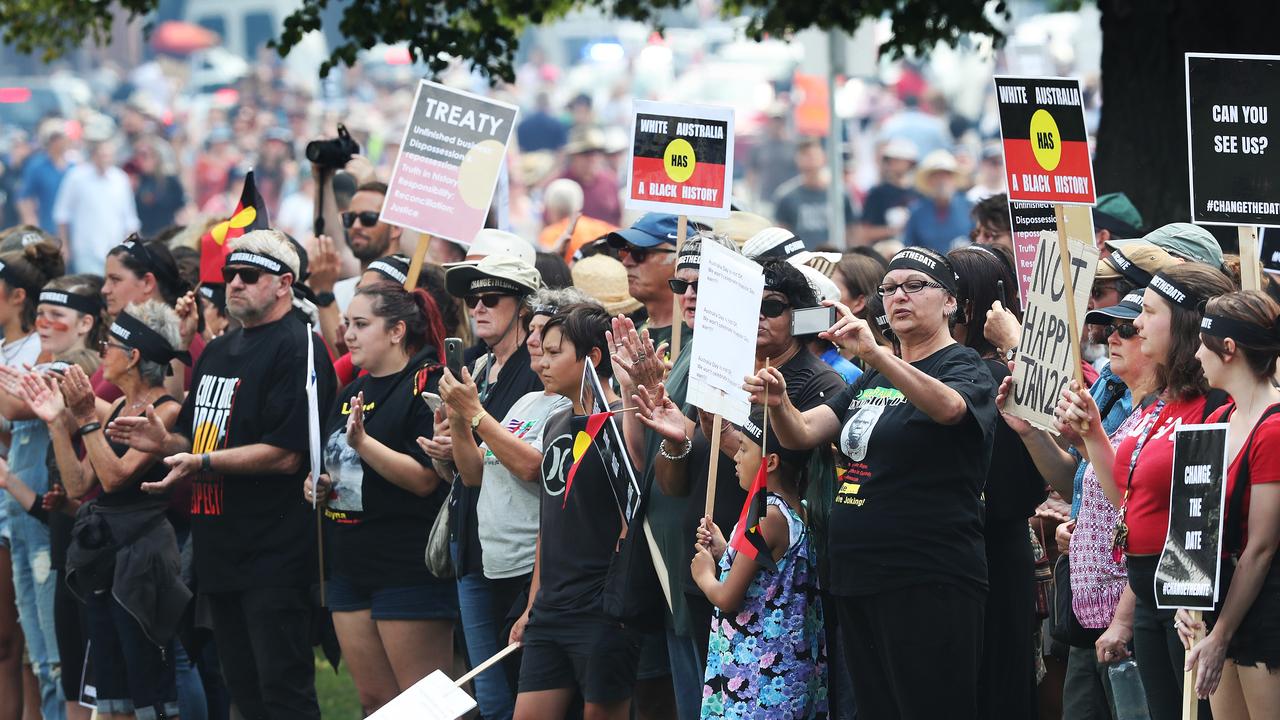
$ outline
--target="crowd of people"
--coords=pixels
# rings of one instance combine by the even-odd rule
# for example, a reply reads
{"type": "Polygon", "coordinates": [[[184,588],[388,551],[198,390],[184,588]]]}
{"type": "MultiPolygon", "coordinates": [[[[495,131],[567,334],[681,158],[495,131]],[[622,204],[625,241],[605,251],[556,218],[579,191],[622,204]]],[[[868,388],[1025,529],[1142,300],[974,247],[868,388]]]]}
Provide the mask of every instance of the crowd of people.
{"type": "Polygon", "coordinates": [[[241,105],[214,123],[193,163],[170,164],[178,139],[156,140],[156,119],[138,110],[119,125],[131,144],[46,120],[14,194],[12,226],[0,231],[0,409],[7,441],[0,481],[0,717],[87,718],[90,701],[101,718],[318,718],[315,645],[349,670],[367,714],[438,669],[454,677],[518,642],[520,647],[471,681],[481,718],[1113,718],[1112,668],[1135,658],[1150,718],[1180,718],[1184,663],[1196,669],[1195,690],[1218,719],[1280,717],[1280,515],[1276,359],[1280,352],[1280,287],[1241,291],[1241,262],[1197,225],[1148,223],[1121,192],[1102,197],[1093,214],[1101,260],[1084,321],[1082,377],[1057,399],[1054,434],[1006,413],[1023,310],[997,151],[957,157],[947,128],[912,95],[875,145],[879,181],[846,199],[844,248],[828,245],[825,142],[789,140],[785,114],[776,113],[747,170],[751,211],[708,225],[666,214],[624,215],[616,147],[582,98],[563,124],[540,94],[517,139],[526,152],[496,196],[487,227],[463,245],[432,237],[420,272],[413,269],[414,240],[380,218],[389,161],[357,156],[340,168],[296,163],[293,136],[264,108],[283,101],[268,82],[244,87],[241,105]],[[1222,602],[1206,619],[1155,607],[1154,573],[1168,523],[1174,428],[1207,421],[1230,423],[1222,602]],[[753,412],[737,427],[688,403],[702,249],[712,243],[760,264],[765,282],[756,331],[755,371],[743,381],[753,412]],[[249,157],[261,199],[257,229],[229,234],[249,157]],[[830,306],[837,320],[819,333],[793,335],[795,311],[830,306]],[[310,392],[318,399],[320,468],[311,468],[310,392]],[[85,159],[67,170],[73,143],[85,159]],[[226,245],[199,242],[221,231],[226,245]]]}

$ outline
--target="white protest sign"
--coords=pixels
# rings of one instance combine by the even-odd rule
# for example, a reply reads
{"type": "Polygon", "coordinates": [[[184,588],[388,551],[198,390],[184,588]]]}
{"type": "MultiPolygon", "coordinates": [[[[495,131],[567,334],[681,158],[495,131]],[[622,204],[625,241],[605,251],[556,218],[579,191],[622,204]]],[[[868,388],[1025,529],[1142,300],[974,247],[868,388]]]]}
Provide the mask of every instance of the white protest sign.
{"type": "Polygon", "coordinates": [[[750,409],[749,395],[741,388],[744,378],[753,372],[757,334],[757,321],[764,288],[763,270],[760,265],[716,243],[704,242],[701,247],[697,308],[695,322],[693,348],[691,352],[687,401],[711,414],[718,414],[739,426],[747,420],[750,409]]]}
{"type": "Polygon", "coordinates": [[[437,670],[410,687],[370,716],[370,720],[456,720],[476,708],[476,702],[441,670],[437,670]]]}
{"type": "Polygon", "coordinates": [[[1013,375],[1014,387],[1006,407],[1009,413],[1055,434],[1053,411],[1064,387],[1077,375],[1072,344],[1079,343],[1091,287],[1099,259],[1099,252],[1092,244],[1070,239],[1071,286],[1075,300],[1076,327],[1070,327],[1058,233],[1045,231],[1041,233],[1024,312],[1022,333],[1013,375]]]}

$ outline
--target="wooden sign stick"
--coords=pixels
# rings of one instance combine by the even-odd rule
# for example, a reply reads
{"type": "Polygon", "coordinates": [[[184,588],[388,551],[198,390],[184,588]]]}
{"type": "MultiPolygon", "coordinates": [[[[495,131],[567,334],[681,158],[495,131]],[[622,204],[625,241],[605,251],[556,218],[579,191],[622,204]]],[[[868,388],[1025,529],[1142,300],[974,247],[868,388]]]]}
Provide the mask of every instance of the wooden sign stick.
{"type": "Polygon", "coordinates": [[[1258,227],[1250,226],[1238,226],[1239,255],[1241,263],[1241,290],[1261,290],[1261,277],[1259,271],[1258,227]]]}
{"type": "Polygon", "coordinates": [[[502,660],[507,656],[522,646],[522,642],[515,642],[508,645],[488,659],[481,663],[469,672],[457,679],[453,684],[457,687],[461,687],[478,675],[502,660]]]}
{"type": "Polygon", "coordinates": [[[722,431],[721,430],[722,418],[721,414],[714,414],[713,419],[713,435],[711,439],[710,459],[709,463],[704,515],[713,516],[717,476],[719,461],[722,431]]]}
{"type": "MultiPolygon", "coordinates": [[[[1182,707],[1182,720],[1198,720],[1198,712],[1199,704],[1195,689],[1195,667],[1184,671],[1182,707]]],[[[1189,611],[1193,623],[1200,623],[1202,619],[1202,611],[1196,610],[1189,611]]],[[[1191,642],[1191,647],[1187,651],[1187,655],[1200,639],[1198,632],[1191,642]]]]}
{"type": "MultiPolygon", "coordinates": [[[[673,362],[679,355],[681,347],[681,338],[683,321],[679,303],[680,295],[674,293],[672,312],[672,335],[669,347],[669,355],[673,362]]],[[[679,254],[682,249],[687,237],[688,219],[686,215],[678,215],[676,251],[677,263],[679,254]]]]}
{"type": "Polygon", "coordinates": [[[405,234],[417,235],[417,240],[405,283],[405,289],[411,291],[418,286],[417,284],[425,258],[426,253],[432,236],[425,234],[419,234],[414,231],[404,230],[405,234]]]}
{"type": "MultiPolygon", "coordinates": [[[[1054,207],[1057,227],[1059,251],[1066,303],[1068,325],[1071,334],[1070,343],[1075,380],[1081,390],[1088,390],[1083,375],[1081,352],[1082,340],[1076,315],[1076,305],[1072,274],[1070,243],[1066,227],[1063,206],[1055,203],[1054,207]]],[[[1083,427],[1088,428],[1087,422],[1083,427]]]]}

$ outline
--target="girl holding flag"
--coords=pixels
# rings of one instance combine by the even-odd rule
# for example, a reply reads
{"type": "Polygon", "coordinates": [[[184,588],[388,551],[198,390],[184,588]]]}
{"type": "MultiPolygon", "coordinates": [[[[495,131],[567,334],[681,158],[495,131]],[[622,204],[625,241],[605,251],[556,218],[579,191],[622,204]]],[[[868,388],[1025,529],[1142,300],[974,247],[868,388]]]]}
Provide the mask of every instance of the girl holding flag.
{"type": "Polygon", "coordinates": [[[818,584],[816,556],[804,518],[802,474],[810,453],[784,449],[766,429],[761,408],[757,408],[739,430],[740,440],[734,459],[739,483],[749,495],[727,545],[719,528],[707,517],[699,529],[691,569],[696,584],[717,608],[711,623],[701,718],[811,718],[828,716],[825,622],[818,584]]]}

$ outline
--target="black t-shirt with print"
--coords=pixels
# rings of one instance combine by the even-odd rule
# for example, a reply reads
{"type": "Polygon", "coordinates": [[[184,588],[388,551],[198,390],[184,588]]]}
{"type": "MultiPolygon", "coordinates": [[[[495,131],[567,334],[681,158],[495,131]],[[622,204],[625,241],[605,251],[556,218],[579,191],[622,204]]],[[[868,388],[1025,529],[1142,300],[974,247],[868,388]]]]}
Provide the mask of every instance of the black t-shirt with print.
{"type": "Polygon", "coordinates": [[[985,590],[986,576],[981,493],[987,476],[997,416],[993,379],[974,350],[955,343],[912,365],[960,394],[969,408],[963,420],[950,426],[937,423],[909,402],[886,377],[872,369],[826,404],[842,422],[836,444],[841,475],[830,519],[829,543],[833,594],[844,596],[866,595],[929,582],[953,582],[985,590]]]}
{"type": "Polygon", "coordinates": [[[447,494],[447,482],[424,498],[382,477],[348,445],[346,428],[350,413],[350,399],[363,390],[365,407],[364,420],[366,434],[396,452],[407,454],[424,467],[431,467],[430,459],[419,447],[415,438],[433,436],[433,414],[418,394],[423,390],[433,391],[440,374],[438,368],[424,369],[424,361],[436,359],[434,347],[417,355],[402,372],[384,377],[361,376],[340,391],[322,431],[324,465],[335,485],[325,511],[330,540],[327,544],[332,572],[366,586],[383,587],[418,585],[434,581],[423,560],[429,529],[447,494]]]}
{"type": "MultiPolygon", "coordinates": [[[[544,428],[544,455],[541,475],[543,486],[540,523],[539,588],[533,611],[603,613],[602,596],[607,575],[622,530],[622,510],[628,498],[625,477],[611,478],[595,445],[586,448],[566,499],[566,480],[573,462],[573,449],[579,426],[574,426],[572,409],[566,408],[552,414],[544,428]]],[[[610,409],[618,410],[622,404],[616,403],[610,409]]]]}
{"type": "MultiPolygon", "coordinates": [[[[303,459],[299,471],[287,474],[261,473],[224,476],[213,472],[197,472],[192,486],[191,517],[197,575],[202,593],[236,591],[252,587],[306,587],[316,579],[315,515],[300,490],[308,470],[309,430],[306,382],[307,328],[291,314],[281,320],[261,326],[239,329],[211,341],[196,363],[189,392],[174,429],[192,437],[192,451],[196,454],[263,443],[299,453],[303,459]]],[[[322,340],[312,333],[320,408],[327,408],[333,400],[337,380],[322,340]]]]}
{"type": "MultiPolygon", "coordinates": [[[[480,353],[478,361],[471,366],[472,374],[476,379],[482,406],[496,420],[501,421],[516,401],[528,393],[543,390],[542,382],[530,366],[531,359],[526,346],[521,344],[503,365],[493,383],[485,383],[483,374],[478,378],[475,369],[476,365],[486,361],[487,353],[480,353]]],[[[459,544],[459,575],[483,574],[482,551],[478,534],[477,503],[481,489],[457,483],[450,498],[450,526],[451,540],[459,544]]]]}

